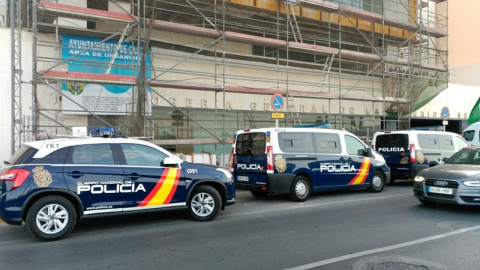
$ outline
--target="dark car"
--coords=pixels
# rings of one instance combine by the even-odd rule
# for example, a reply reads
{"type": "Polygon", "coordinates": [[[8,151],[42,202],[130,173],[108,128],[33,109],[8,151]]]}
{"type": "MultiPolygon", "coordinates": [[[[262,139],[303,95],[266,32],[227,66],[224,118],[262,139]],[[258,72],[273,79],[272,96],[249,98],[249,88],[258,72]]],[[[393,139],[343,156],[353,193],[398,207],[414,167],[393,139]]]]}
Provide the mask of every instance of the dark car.
{"type": "Polygon", "coordinates": [[[186,162],[158,146],[145,141],[119,138],[76,138],[26,142],[2,167],[0,178],[0,218],[9,224],[20,225],[25,222],[30,233],[41,240],[56,240],[69,234],[79,219],[107,215],[117,215],[140,212],[179,209],[186,209],[193,219],[204,221],[214,218],[220,209],[235,202],[235,188],[232,175],[228,170],[215,166],[194,164],[186,162]]]}
{"type": "Polygon", "coordinates": [[[415,197],[425,204],[431,204],[436,202],[469,205],[480,205],[480,146],[473,146],[462,149],[451,157],[443,164],[423,170],[414,178],[414,193],[415,197]]]}

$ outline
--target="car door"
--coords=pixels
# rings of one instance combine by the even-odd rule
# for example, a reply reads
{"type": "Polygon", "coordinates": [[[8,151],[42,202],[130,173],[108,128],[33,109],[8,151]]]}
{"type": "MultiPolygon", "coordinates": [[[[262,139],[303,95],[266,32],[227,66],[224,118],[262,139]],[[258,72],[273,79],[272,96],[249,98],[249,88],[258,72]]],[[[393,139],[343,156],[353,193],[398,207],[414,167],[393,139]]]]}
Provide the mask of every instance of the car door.
{"type": "Polygon", "coordinates": [[[347,134],[344,135],[347,156],[345,158],[345,162],[348,162],[349,166],[348,170],[346,170],[346,180],[345,185],[359,185],[368,184],[369,177],[371,165],[371,158],[366,156],[367,151],[367,147],[357,138],[347,134]]]}
{"type": "Polygon", "coordinates": [[[68,156],[64,166],[64,177],[70,189],[77,194],[83,205],[85,215],[92,214],[121,211],[123,207],[123,194],[124,174],[118,158],[114,156],[111,144],[106,143],[100,144],[89,144],[73,146],[68,156]]]}
{"type": "Polygon", "coordinates": [[[142,210],[148,208],[164,208],[185,205],[187,194],[185,186],[185,182],[181,178],[181,170],[179,166],[173,167],[164,166],[163,162],[169,155],[165,152],[147,145],[132,143],[120,143],[119,150],[124,159],[123,166],[125,177],[125,184],[131,186],[132,192],[125,194],[125,206],[124,211],[131,211],[142,210]]]}
{"type": "Polygon", "coordinates": [[[314,190],[319,190],[324,189],[335,188],[342,185],[346,185],[348,182],[347,174],[351,164],[346,160],[342,146],[340,135],[336,133],[313,132],[314,136],[317,158],[315,167],[312,171],[314,172],[313,186],[314,190]]]}

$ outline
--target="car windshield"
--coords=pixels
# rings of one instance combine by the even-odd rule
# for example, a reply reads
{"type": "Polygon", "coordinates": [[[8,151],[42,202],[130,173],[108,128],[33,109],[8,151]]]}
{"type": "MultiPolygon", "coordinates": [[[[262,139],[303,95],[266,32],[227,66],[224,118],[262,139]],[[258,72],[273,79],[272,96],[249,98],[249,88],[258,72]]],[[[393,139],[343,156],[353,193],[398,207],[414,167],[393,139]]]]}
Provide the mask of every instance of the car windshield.
{"type": "Polygon", "coordinates": [[[480,148],[473,148],[475,149],[469,148],[464,148],[455,154],[450,158],[448,159],[446,163],[451,164],[465,164],[480,165],[480,148]]]}

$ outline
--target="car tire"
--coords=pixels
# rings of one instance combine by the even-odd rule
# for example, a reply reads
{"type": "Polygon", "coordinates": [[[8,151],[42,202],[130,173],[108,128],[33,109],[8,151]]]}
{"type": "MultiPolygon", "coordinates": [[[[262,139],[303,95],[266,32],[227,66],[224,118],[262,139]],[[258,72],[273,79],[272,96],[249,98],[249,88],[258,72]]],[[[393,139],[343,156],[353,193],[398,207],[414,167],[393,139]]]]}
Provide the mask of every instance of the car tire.
{"type": "Polygon", "coordinates": [[[263,198],[267,197],[268,193],[267,195],[267,192],[257,191],[251,191],[251,194],[255,197],[259,198],[263,198]]]}
{"type": "Polygon", "coordinates": [[[194,190],[192,195],[188,203],[188,212],[191,217],[196,220],[201,221],[207,221],[212,219],[216,216],[219,211],[221,207],[221,197],[218,191],[214,188],[210,186],[200,186],[194,190]]]}
{"type": "Polygon", "coordinates": [[[380,172],[379,171],[375,171],[372,176],[369,187],[367,188],[369,192],[375,193],[379,193],[380,192],[384,189],[385,185],[385,179],[384,175],[380,172]]]}
{"type": "Polygon", "coordinates": [[[292,201],[301,202],[302,202],[306,201],[309,197],[311,193],[310,183],[309,182],[307,178],[303,176],[296,176],[293,181],[291,186],[290,197],[292,201]]]}
{"type": "Polygon", "coordinates": [[[73,229],[77,220],[77,213],[75,208],[71,202],[65,198],[58,196],[49,196],[40,199],[33,204],[28,211],[26,217],[26,225],[29,232],[35,237],[41,240],[50,241],[61,239],[70,233],[73,229]]]}

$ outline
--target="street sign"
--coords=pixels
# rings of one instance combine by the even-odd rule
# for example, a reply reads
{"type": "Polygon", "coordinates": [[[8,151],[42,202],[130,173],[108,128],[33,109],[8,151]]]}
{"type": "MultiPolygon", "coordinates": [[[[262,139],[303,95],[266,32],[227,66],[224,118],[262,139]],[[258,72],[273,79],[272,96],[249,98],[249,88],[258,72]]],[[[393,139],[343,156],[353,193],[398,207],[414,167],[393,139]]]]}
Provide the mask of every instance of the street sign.
{"type": "Polygon", "coordinates": [[[284,113],[280,113],[276,112],[278,113],[272,113],[272,119],[283,119],[285,118],[285,114],[284,113]]]}
{"type": "Polygon", "coordinates": [[[450,115],[450,113],[448,107],[443,107],[441,111],[441,116],[443,120],[448,120],[450,115]]]}
{"type": "Polygon", "coordinates": [[[271,106],[273,110],[278,111],[282,111],[285,105],[285,103],[284,99],[282,95],[278,93],[277,93],[273,95],[271,99],[271,106]]]}

